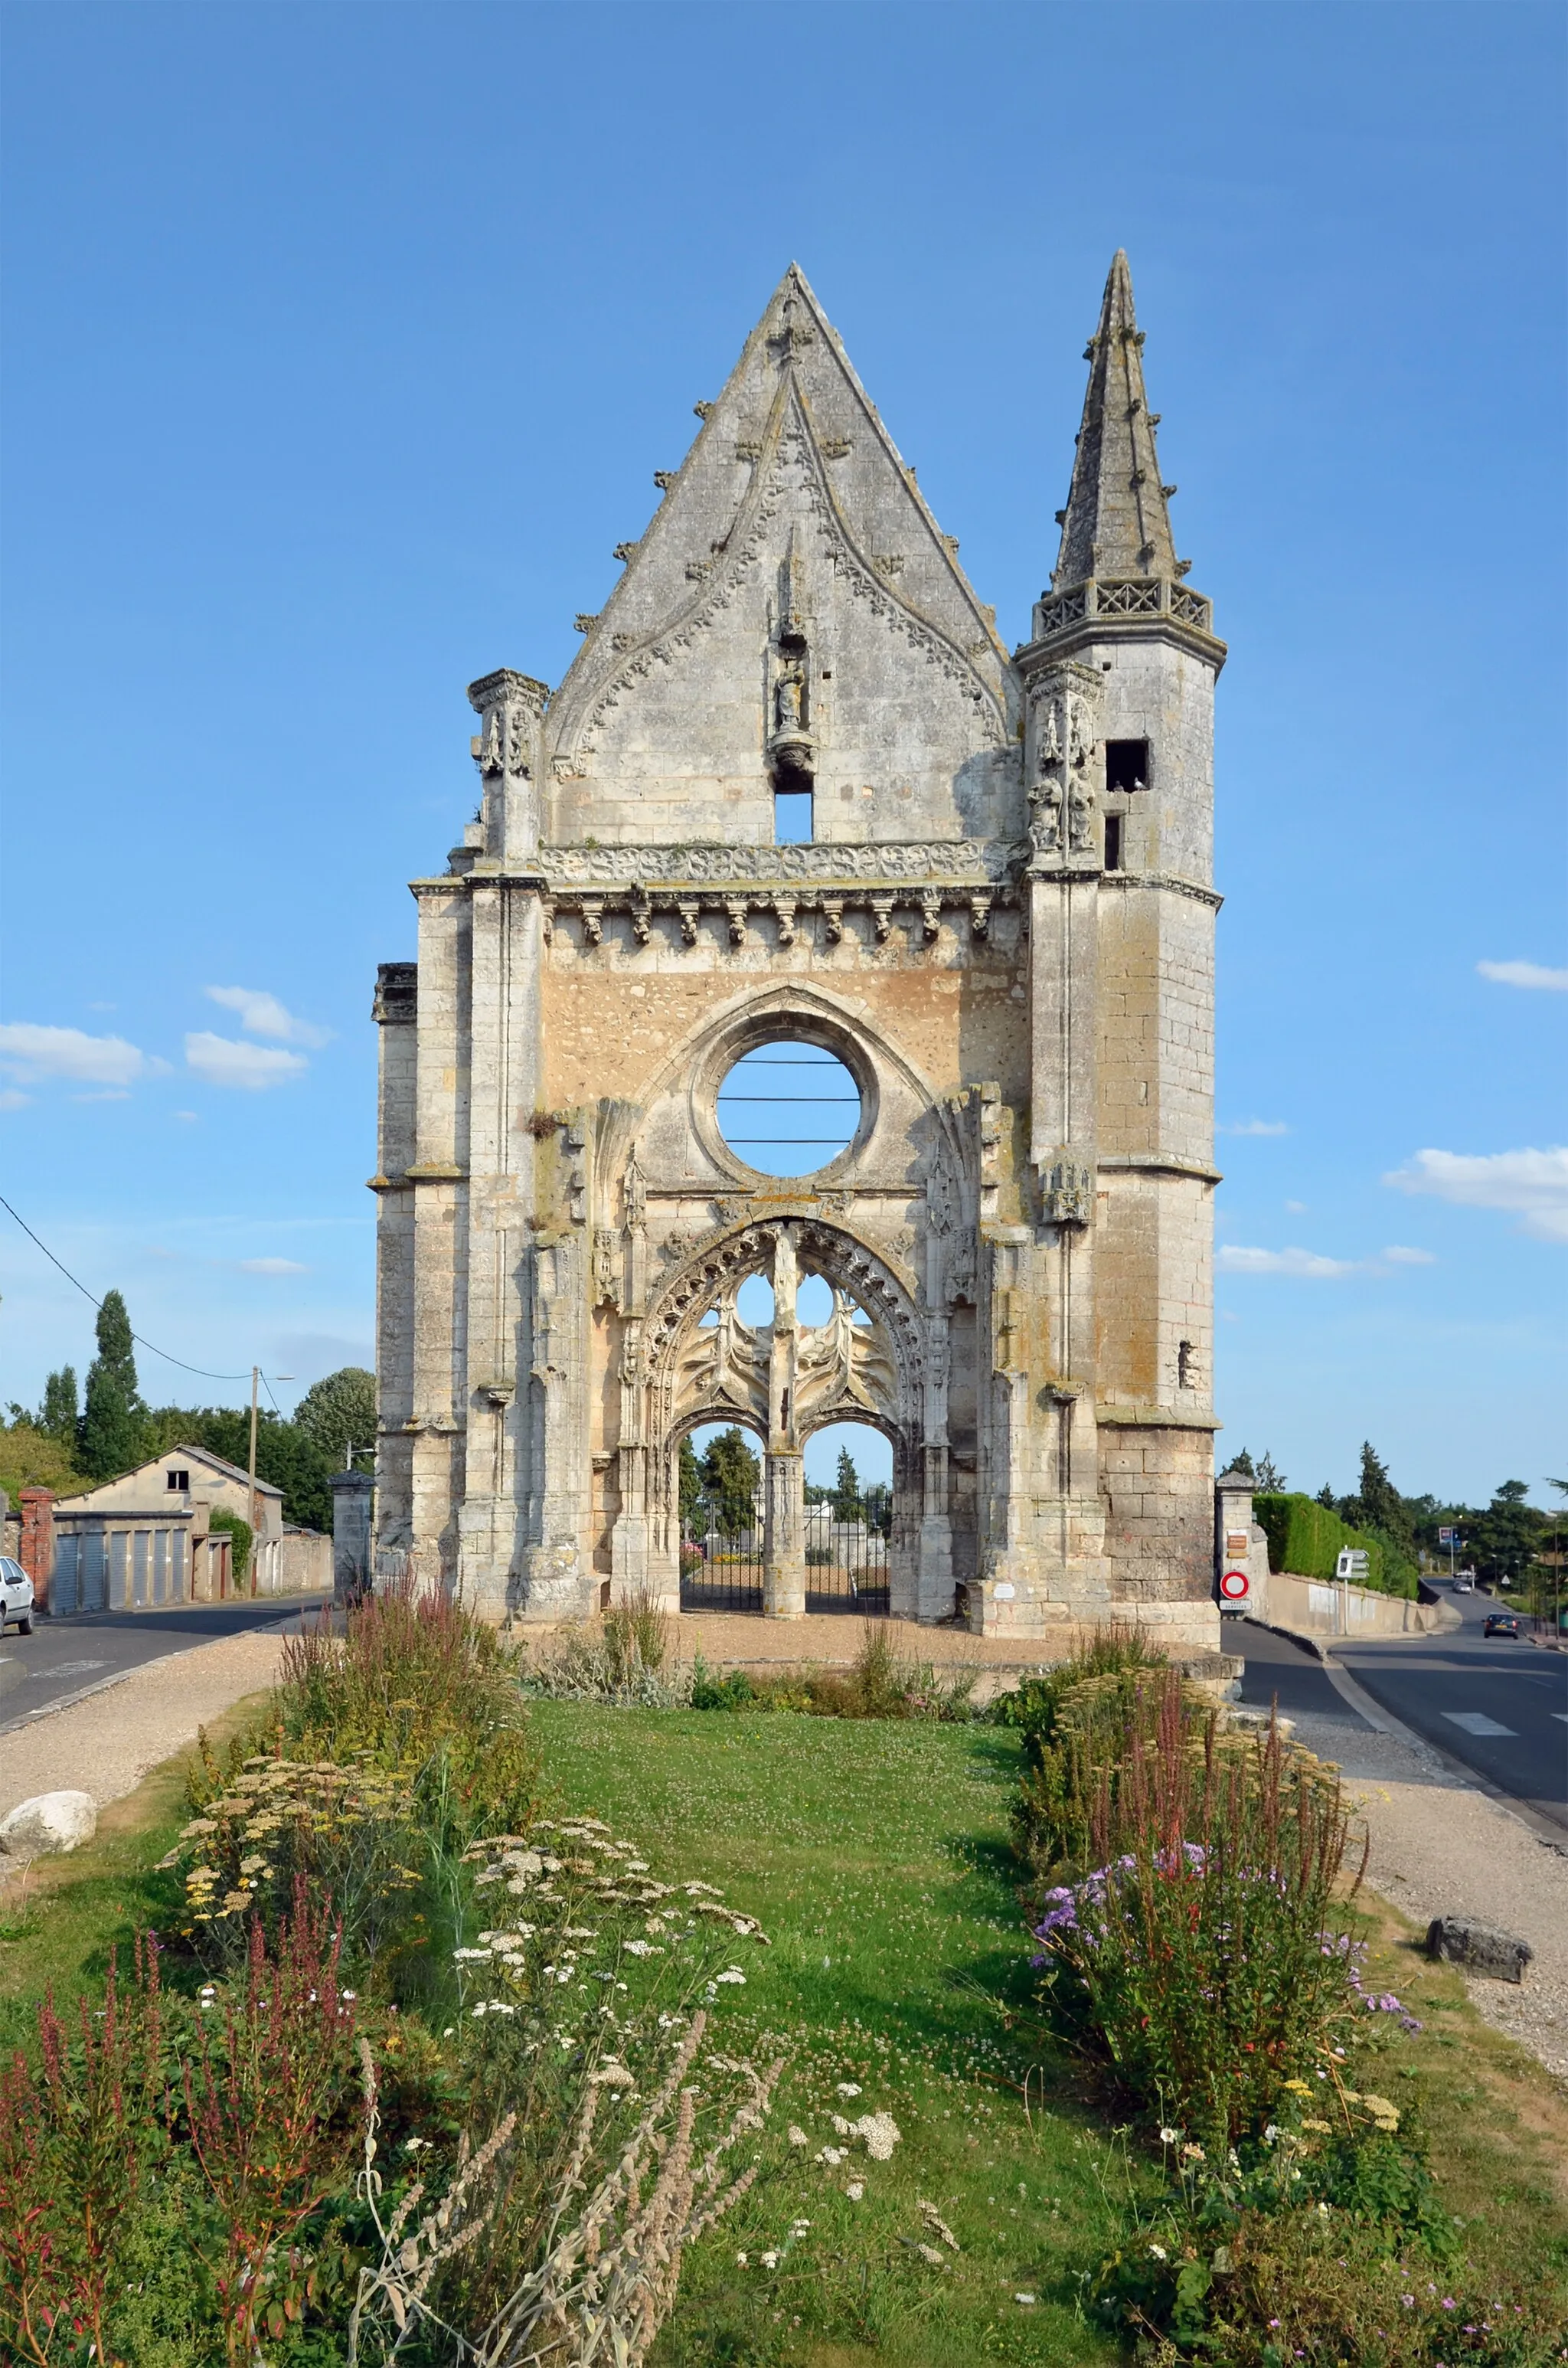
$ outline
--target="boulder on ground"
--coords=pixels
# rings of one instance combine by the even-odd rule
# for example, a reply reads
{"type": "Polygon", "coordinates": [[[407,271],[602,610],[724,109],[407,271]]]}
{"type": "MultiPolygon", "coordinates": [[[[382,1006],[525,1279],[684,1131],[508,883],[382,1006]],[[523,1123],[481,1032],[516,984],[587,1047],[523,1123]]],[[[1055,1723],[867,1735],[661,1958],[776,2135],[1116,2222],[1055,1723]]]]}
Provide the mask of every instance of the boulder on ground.
{"type": "Polygon", "coordinates": [[[1502,1930],[1467,1918],[1451,1916],[1432,1919],[1426,1942],[1430,1955],[1464,1966],[1471,1971],[1521,1984],[1525,1968],[1535,1953],[1529,1942],[1502,1930]]]}
{"type": "Polygon", "coordinates": [[[0,1850],[16,1859],[65,1853],[90,1840],[96,1832],[97,1810],[91,1795],[79,1790],[62,1790],[34,1796],[13,1808],[0,1823],[0,1850]]]}

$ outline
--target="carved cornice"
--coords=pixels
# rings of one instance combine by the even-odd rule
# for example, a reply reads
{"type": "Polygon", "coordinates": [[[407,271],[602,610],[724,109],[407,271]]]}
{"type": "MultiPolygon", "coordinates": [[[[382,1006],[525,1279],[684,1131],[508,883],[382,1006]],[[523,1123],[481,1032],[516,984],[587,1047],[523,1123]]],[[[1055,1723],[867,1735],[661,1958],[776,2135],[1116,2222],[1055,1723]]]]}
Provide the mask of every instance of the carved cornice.
{"type": "Polygon", "coordinates": [[[1173,1176],[1214,1184],[1223,1179],[1221,1173],[1211,1167],[1176,1156],[1155,1153],[1099,1154],[1096,1164],[1102,1171],[1173,1176]]]}
{"type": "Polygon", "coordinates": [[[1099,1405],[1096,1409],[1096,1421],[1100,1428],[1158,1429],[1216,1432],[1224,1425],[1214,1416],[1150,1406],[1099,1405]]]}
{"type": "MultiPolygon", "coordinates": [[[[1184,881],[1172,871],[1096,871],[1101,888],[1167,888],[1171,895],[1189,895],[1196,905],[1207,905],[1210,912],[1219,912],[1224,899],[1217,888],[1208,888],[1199,881],[1184,881]]],[[[1083,871],[1038,871],[1034,879],[1083,879],[1083,871]]]]}
{"type": "Polygon", "coordinates": [[[687,846],[546,847],[534,859],[549,888],[674,884],[713,885],[790,882],[850,886],[861,882],[893,886],[934,881],[962,891],[1013,882],[1019,877],[1028,851],[1026,843],[997,840],[956,839],[911,842],[744,846],[701,843],[687,846]]]}

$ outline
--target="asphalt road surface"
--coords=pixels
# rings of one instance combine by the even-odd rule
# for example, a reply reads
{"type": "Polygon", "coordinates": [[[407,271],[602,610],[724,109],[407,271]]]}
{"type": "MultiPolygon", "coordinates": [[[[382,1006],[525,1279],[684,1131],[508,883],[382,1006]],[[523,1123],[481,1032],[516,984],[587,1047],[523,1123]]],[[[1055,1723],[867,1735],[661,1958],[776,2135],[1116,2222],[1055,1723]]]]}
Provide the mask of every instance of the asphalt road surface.
{"type": "Polygon", "coordinates": [[[1332,1645],[1334,1656],[1371,1697],[1430,1743],[1478,1771],[1500,1790],[1531,1805],[1540,1814],[1568,1827],[1568,1655],[1540,1649],[1524,1641],[1483,1637],[1485,1616],[1512,1609],[1507,1600],[1477,1593],[1451,1598],[1464,1622],[1460,1629],[1433,1637],[1346,1641],[1332,1645]]]}
{"type": "Polygon", "coordinates": [[[56,1622],[40,1618],[30,1637],[8,1628],[0,1638],[0,1734],[17,1727],[42,1710],[55,1708],[139,1666],[244,1631],[277,1625],[312,1614],[321,1607],[322,1598],[262,1599],[132,1613],[110,1612],[56,1622]]]}
{"type": "MultiPolygon", "coordinates": [[[[1369,1640],[1327,1640],[1334,1659],[1372,1700],[1440,1750],[1561,1827],[1568,1827],[1568,1656],[1539,1649],[1527,1643],[1483,1637],[1485,1616],[1507,1606],[1480,1594],[1453,1598],[1464,1625],[1443,1634],[1369,1640]]],[[[1324,1667],[1304,1647],[1244,1621],[1225,1622],[1225,1645],[1245,1655],[1243,1701],[1265,1706],[1276,1696],[1283,1715],[1306,1713],[1358,1724],[1358,1713],[1335,1690],[1324,1667]]]]}

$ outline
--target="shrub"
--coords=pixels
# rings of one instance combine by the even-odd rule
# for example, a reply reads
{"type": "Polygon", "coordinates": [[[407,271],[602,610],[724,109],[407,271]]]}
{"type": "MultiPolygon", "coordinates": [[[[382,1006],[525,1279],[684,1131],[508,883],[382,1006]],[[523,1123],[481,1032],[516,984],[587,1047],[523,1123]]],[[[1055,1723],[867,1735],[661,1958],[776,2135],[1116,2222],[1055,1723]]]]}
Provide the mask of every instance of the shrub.
{"type": "Polygon", "coordinates": [[[1060,1705],[1069,1691],[1088,1679],[1165,1668],[1165,1657],[1137,1628],[1114,1624],[1096,1628],[1086,1642],[1071,1656],[1035,1675],[1022,1679],[1017,1688],[997,1697],[987,1713],[992,1723],[1023,1733],[1026,1755],[1032,1765],[1038,1765],[1041,1749],[1051,1738],[1060,1705]]]}
{"type": "Polygon", "coordinates": [[[1284,2208],[1244,2206],[1225,2226],[1174,2215],[1147,2228],[1102,2265],[1088,2285],[1092,2315],[1142,2338],[1137,2356],[1153,2368],[1199,2359],[1221,2368],[1293,2368],[1293,2363],[1374,2362],[1388,2368],[1541,2368],[1562,2358],[1562,2297],[1478,2275],[1465,2261],[1432,2253],[1395,2226],[1377,2226],[1319,2201],[1284,2208]]]}
{"type": "Polygon", "coordinates": [[[787,1711],[829,1717],[965,1720],[973,1715],[971,1700],[979,1672],[973,1667],[939,1674],[933,1665],[902,1661],[883,1623],[867,1622],[854,1664],[846,1670],[800,1669],[772,1679],[733,1669],[721,1677],[698,1655],[691,1668],[687,1697],[691,1708],[706,1710],[787,1711]]]}
{"type": "MultiPolygon", "coordinates": [[[[1349,1826],[1335,1771],[1285,1748],[1273,1723],[1263,1737],[1220,1737],[1213,1714],[1195,1751],[1188,1703],[1174,1674],[1160,1688],[1152,1736],[1146,1732],[1147,1689],[1135,1691],[1122,1737],[1101,1758],[1093,1748],[1078,1766],[1089,1797],[1087,1830],[1098,1864],[1078,1882],[1048,1891],[1036,1931],[1060,2019],[1073,2038],[1104,2061],[1126,2093],[1193,2133],[1195,2141],[1221,2150],[1276,2114],[1288,2081],[1326,2078],[1330,2052],[1353,2034],[1358,1998],[1347,1943],[1339,1938],[1335,1886],[1346,1856],[1349,1826]]],[[[1129,1686],[1126,1677],[1090,1681],[1105,1687],[1129,1686]]]]}
{"type": "Polygon", "coordinates": [[[1254,1500],[1255,1516],[1267,1538],[1270,1565],[1275,1570],[1324,1580],[1335,1577],[1337,1554],[1345,1548],[1357,1548],[1368,1554],[1369,1566],[1363,1586],[1413,1600],[1419,1591],[1416,1565],[1396,1542],[1379,1531],[1350,1529],[1334,1511],[1302,1494],[1256,1496],[1254,1500]]]}
{"type": "Polygon", "coordinates": [[[139,1941],[134,1982],[121,1989],[112,1958],[102,2009],[79,2002],[79,2034],[73,2039],[49,2002],[39,2011],[37,2069],[19,2055],[0,2081],[0,2336],[6,2357],[48,2368],[72,2359],[124,2360],[127,2328],[139,2317],[142,2279],[132,2277],[145,2213],[174,2195],[181,2207],[165,2224],[180,2257],[177,2283],[192,2348],[180,2356],[253,2362],[263,2329],[278,2337],[346,2266],[318,2214],[346,2186],[361,2139],[355,2077],[353,1998],[337,1988],[335,1942],[302,1895],[272,1954],[256,1925],[241,1979],[205,1989],[195,2007],[162,1993],[155,1944],[139,1941]],[[312,2223],[309,2262],[293,2246],[312,2223]]]}
{"type": "Polygon", "coordinates": [[[244,1519],[226,1508],[215,1507],[210,1510],[209,1529],[229,1534],[232,1540],[231,1575],[236,1589],[243,1586],[248,1575],[254,1539],[253,1528],[244,1519]]]}

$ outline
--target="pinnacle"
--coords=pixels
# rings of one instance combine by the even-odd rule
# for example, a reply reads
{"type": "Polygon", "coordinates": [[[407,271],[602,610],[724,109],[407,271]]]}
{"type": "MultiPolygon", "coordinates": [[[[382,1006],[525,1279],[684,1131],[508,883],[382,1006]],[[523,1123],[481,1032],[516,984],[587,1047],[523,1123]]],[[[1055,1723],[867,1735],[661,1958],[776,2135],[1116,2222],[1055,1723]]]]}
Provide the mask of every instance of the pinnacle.
{"type": "Polygon", "coordinates": [[[1131,277],[1125,250],[1118,250],[1108,278],[1097,327],[1085,350],[1090,371],[1067,507],[1058,517],[1063,531],[1052,584],[1061,587],[1092,577],[1178,577],[1187,572],[1176,557],[1167,501],[1175,487],[1162,485],[1153,432],[1156,420],[1146,402],[1142,359],[1142,334],[1137,330],[1131,277]]]}

